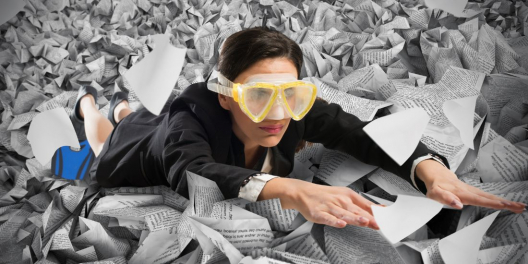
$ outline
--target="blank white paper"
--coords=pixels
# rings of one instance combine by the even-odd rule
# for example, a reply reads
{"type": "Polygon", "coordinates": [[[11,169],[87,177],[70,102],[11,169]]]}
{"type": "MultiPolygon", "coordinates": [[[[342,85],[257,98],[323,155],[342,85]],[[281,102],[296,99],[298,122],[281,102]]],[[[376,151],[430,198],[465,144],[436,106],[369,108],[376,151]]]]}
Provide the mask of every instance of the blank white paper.
{"type": "Polygon", "coordinates": [[[429,7],[430,8],[436,8],[450,13],[456,16],[464,16],[463,12],[467,4],[468,0],[425,0],[425,5],[429,7]]]}
{"type": "Polygon", "coordinates": [[[380,228],[380,231],[390,243],[394,244],[400,241],[410,235],[423,226],[438,213],[442,210],[443,205],[431,199],[424,197],[402,195],[398,195],[396,202],[388,207],[372,206],[373,215],[380,228]]]}
{"type": "Polygon", "coordinates": [[[399,112],[377,119],[366,125],[363,129],[375,142],[383,150],[396,162],[401,166],[411,155],[416,148],[428,123],[430,118],[423,108],[413,108],[399,112]]]}
{"type": "Polygon", "coordinates": [[[147,110],[156,115],[159,115],[169,96],[176,84],[178,78],[182,69],[186,54],[186,49],[181,49],[173,47],[170,43],[170,36],[160,34],[151,36],[155,44],[154,50],[145,57],[126,72],[124,76],[129,83],[141,102],[147,110]]]}
{"type": "Polygon", "coordinates": [[[50,161],[57,149],[64,146],[68,146],[76,148],[81,148],[74,128],[69,117],[64,108],[61,107],[43,112],[34,117],[30,125],[27,138],[31,145],[34,154],[37,160],[42,164],[46,164],[50,161]]]}
{"type": "Polygon", "coordinates": [[[446,264],[453,264],[458,263],[473,264],[477,263],[480,244],[483,236],[496,218],[500,211],[496,211],[496,212],[482,219],[439,241],[439,250],[442,258],[446,264]]]}
{"type": "Polygon", "coordinates": [[[22,11],[25,5],[26,1],[24,0],[0,0],[0,25],[1,25],[8,21],[15,16],[18,12],[22,11]]]}
{"type": "Polygon", "coordinates": [[[474,139],[474,131],[473,122],[475,110],[476,102],[478,95],[474,96],[466,97],[447,101],[443,105],[443,111],[448,119],[459,131],[462,142],[469,148],[474,149],[473,143],[474,139]]]}

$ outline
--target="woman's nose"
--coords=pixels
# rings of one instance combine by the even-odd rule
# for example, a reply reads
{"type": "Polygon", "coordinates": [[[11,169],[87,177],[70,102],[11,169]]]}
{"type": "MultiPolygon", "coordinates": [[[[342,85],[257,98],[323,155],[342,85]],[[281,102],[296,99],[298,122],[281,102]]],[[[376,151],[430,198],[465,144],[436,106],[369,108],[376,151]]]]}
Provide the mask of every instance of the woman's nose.
{"type": "Polygon", "coordinates": [[[266,117],[265,119],[278,120],[284,119],[285,117],[285,110],[283,106],[276,101],[273,105],[266,117]]]}

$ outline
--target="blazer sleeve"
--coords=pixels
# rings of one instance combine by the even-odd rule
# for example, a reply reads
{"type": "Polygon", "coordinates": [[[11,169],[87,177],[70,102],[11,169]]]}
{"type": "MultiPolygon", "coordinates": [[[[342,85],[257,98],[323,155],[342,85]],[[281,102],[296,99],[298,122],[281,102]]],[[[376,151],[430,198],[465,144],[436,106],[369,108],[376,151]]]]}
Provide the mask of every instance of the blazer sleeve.
{"type": "MultiPolygon", "coordinates": [[[[442,158],[447,167],[449,168],[447,159],[435,152],[427,148],[424,144],[420,142],[413,153],[401,167],[389,156],[365,133],[363,129],[369,122],[362,121],[357,117],[344,111],[340,105],[333,103],[327,103],[326,101],[317,99],[311,110],[305,117],[304,122],[303,139],[310,142],[318,143],[322,143],[325,148],[342,151],[351,155],[357,159],[365,163],[376,166],[393,173],[404,179],[412,185],[413,185],[410,177],[412,165],[414,160],[429,153],[435,154],[442,158]]],[[[416,177],[415,179],[420,191],[425,192],[425,186],[421,180],[416,177]]]]}
{"type": "Polygon", "coordinates": [[[175,113],[169,122],[169,130],[165,142],[165,147],[162,154],[163,164],[166,176],[171,188],[185,197],[189,197],[187,183],[186,170],[190,171],[204,177],[216,182],[216,183],[226,199],[238,197],[241,184],[248,177],[259,172],[241,167],[215,162],[205,129],[191,112],[187,111],[180,111],[175,113]]]}

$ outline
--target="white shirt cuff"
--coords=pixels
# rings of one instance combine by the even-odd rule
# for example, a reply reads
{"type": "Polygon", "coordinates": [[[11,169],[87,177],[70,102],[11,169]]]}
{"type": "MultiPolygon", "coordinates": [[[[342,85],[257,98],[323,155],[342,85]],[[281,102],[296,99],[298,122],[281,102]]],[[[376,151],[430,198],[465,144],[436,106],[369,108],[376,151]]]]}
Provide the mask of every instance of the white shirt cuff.
{"type": "Polygon", "coordinates": [[[278,177],[273,175],[267,174],[260,174],[262,175],[253,176],[249,182],[244,186],[240,188],[239,195],[240,198],[243,198],[247,200],[252,202],[256,202],[259,195],[267,182],[272,179],[278,177]]]}
{"type": "Polygon", "coordinates": [[[445,167],[447,167],[442,160],[429,154],[418,158],[414,160],[411,170],[411,180],[414,186],[417,190],[420,190],[417,185],[415,181],[415,174],[416,166],[422,161],[429,159],[433,159],[437,161],[445,167]]]}

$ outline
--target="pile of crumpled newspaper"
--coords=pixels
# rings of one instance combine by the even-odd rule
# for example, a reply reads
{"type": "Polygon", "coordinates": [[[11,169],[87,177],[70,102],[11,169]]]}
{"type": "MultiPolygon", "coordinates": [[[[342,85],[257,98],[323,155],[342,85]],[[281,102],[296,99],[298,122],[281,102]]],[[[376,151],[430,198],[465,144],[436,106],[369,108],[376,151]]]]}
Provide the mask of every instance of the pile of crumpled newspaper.
{"type": "MultiPolygon", "coordinates": [[[[242,199],[225,200],[215,183],[188,172],[189,200],[166,187],[100,189],[86,179],[66,180],[54,174],[50,163],[41,164],[35,156],[27,134],[32,121],[40,113],[59,108],[71,113],[79,86],[92,85],[100,91],[98,102],[104,115],[108,110],[108,100],[116,90],[130,91],[131,105],[141,107],[138,93],[124,77],[127,71],[153,51],[152,36],[158,34],[169,36],[172,47],[186,49],[181,72],[171,93],[176,96],[192,83],[205,81],[213,74],[221,45],[228,36],[242,29],[263,25],[281,31],[300,45],[305,56],[301,76],[316,83],[321,97],[366,121],[377,120],[381,116],[414,108],[423,108],[430,118],[420,140],[430,148],[447,157],[452,169],[463,181],[493,194],[519,202],[528,203],[528,8],[523,1],[499,0],[472,1],[454,0],[341,0],[337,1],[261,0],[6,0],[0,4],[0,91],[0,263],[362,263],[528,263],[528,212],[517,214],[470,206],[461,210],[443,209],[426,225],[416,226],[413,233],[392,243],[386,233],[353,226],[338,229],[308,222],[296,210],[283,210],[278,199],[250,203],[242,199]],[[20,7],[4,21],[8,4],[20,7]]],[[[347,186],[379,203],[397,205],[400,197],[425,197],[420,192],[399,177],[381,169],[364,164],[347,154],[326,149],[321,144],[311,144],[296,154],[296,162],[291,177],[332,185],[347,186]]]]}

